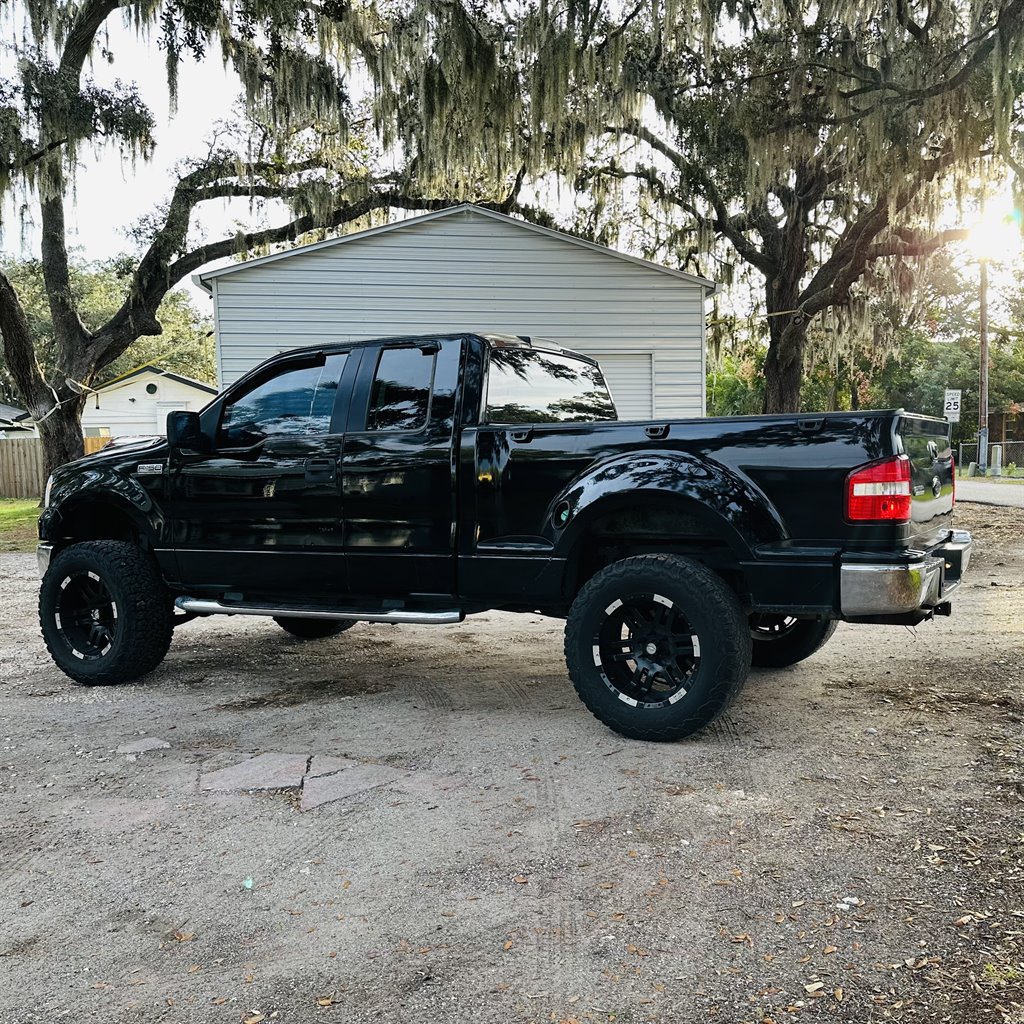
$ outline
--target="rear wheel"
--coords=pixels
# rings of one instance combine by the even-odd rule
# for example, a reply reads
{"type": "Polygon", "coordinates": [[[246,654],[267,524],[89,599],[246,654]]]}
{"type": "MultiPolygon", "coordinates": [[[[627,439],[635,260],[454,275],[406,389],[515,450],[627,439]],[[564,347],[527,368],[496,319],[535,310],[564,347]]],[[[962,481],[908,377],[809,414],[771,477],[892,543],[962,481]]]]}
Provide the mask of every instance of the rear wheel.
{"type": "Polygon", "coordinates": [[[320,639],[332,637],[348,629],[355,624],[355,620],[338,620],[296,617],[275,617],[274,621],[285,631],[299,639],[320,639]]]}
{"type": "Polygon", "coordinates": [[[751,638],[746,618],[733,592],[715,573],[695,561],[673,555],[645,555],[624,559],[600,571],[583,587],[572,606],[566,624],[565,650],[569,674],[581,699],[599,720],[626,737],[648,740],[676,740],[696,732],[714,720],[739,695],[749,670],[751,638]]]}
{"type": "Polygon", "coordinates": [[[752,644],[752,665],[759,667],[779,668],[793,665],[811,656],[827,642],[836,630],[838,624],[833,620],[811,620],[779,615],[751,615],[749,621],[752,644]]]}
{"type": "Polygon", "coordinates": [[[42,635],[55,664],[69,677],[86,685],[106,685],[130,681],[145,675],[164,660],[173,633],[171,605],[164,583],[152,558],[134,544],[117,541],[90,541],[68,546],[51,561],[40,587],[39,610],[42,635]]]}

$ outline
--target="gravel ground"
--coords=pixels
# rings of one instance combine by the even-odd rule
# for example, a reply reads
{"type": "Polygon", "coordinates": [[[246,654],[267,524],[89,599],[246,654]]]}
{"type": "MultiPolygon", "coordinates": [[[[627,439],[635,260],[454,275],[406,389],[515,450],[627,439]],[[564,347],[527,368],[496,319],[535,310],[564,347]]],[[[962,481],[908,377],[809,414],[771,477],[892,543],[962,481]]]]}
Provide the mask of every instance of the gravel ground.
{"type": "Polygon", "coordinates": [[[960,504],[957,523],[977,532],[976,558],[950,618],[911,629],[843,625],[820,654],[793,669],[756,673],[732,711],[694,740],[665,746],[628,742],[605,730],[578,703],[564,674],[560,622],[535,616],[486,614],[453,628],[359,626],[333,640],[301,643],[265,620],[207,620],[182,628],[164,665],[139,685],[91,690],[75,687],[52,667],[37,636],[33,557],[0,556],[0,1022],[178,1022],[625,1022],[838,1020],[1024,1021],[1021,728],[1024,717],[1024,512],[960,504]]]}

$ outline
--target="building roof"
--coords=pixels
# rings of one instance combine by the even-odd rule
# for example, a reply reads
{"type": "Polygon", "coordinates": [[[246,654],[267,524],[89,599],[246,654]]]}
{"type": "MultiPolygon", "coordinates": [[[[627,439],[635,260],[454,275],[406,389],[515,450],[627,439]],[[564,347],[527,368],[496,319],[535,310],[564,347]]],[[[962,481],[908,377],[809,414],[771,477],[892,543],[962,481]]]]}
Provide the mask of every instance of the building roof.
{"type": "MultiPolygon", "coordinates": [[[[29,419],[29,413],[22,409],[2,403],[0,403],[0,422],[10,425],[29,419]]],[[[25,424],[25,426],[31,426],[31,424],[25,424]]]]}
{"type": "Polygon", "coordinates": [[[151,374],[170,379],[188,386],[196,388],[214,396],[218,393],[216,387],[189,377],[172,372],[154,364],[146,364],[126,374],[116,378],[94,389],[96,392],[118,389],[134,378],[144,374],[151,374]]]}
{"type": "Polygon", "coordinates": [[[281,252],[195,274],[192,278],[195,284],[212,294],[212,287],[210,283],[213,279],[251,269],[276,261],[368,238],[378,234],[400,230],[432,221],[460,215],[473,215],[489,218],[566,242],[617,259],[703,287],[711,295],[716,289],[716,284],[708,279],[623,253],[564,232],[547,228],[482,207],[467,203],[439,210],[335,238],[300,246],[281,252]]]}

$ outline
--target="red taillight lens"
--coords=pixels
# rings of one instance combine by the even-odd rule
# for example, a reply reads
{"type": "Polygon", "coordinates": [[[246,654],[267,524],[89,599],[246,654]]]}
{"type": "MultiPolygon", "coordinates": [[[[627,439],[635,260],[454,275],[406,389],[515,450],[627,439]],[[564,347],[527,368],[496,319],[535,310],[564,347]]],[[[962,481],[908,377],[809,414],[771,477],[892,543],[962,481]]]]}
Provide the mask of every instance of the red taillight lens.
{"type": "Polygon", "coordinates": [[[854,470],[847,478],[846,501],[846,516],[849,521],[868,521],[909,522],[911,507],[911,474],[909,457],[902,454],[854,470]]]}

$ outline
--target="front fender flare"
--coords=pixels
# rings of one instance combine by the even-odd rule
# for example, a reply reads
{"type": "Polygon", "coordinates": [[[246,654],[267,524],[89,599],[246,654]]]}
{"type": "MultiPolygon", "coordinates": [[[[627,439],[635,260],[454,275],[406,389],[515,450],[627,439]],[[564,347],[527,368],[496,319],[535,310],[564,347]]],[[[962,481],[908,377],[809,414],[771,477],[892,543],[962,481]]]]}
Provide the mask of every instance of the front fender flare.
{"type": "Polygon", "coordinates": [[[42,513],[39,520],[39,535],[42,540],[56,541],[78,511],[87,507],[108,507],[122,514],[131,521],[144,541],[151,543],[163,533],[163,514],[149,493],[135,479],[105,467],[84,470],[65,481],[55,484],[50,504],[42,513]]]}

